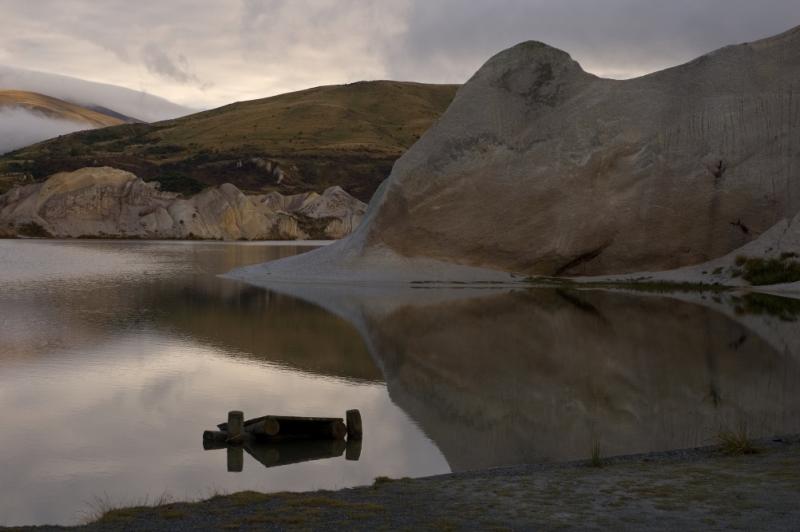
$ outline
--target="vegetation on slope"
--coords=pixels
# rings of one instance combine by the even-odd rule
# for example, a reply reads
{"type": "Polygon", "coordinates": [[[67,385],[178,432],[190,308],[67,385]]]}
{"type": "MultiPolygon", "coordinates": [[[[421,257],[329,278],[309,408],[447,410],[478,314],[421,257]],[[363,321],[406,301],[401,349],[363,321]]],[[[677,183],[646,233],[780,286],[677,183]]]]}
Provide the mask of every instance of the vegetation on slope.
{"type": "Polygon", "coordinates": [[[15,151],[0,158],[0,174],[26,176],[39,180],[53,173],[88,166],[107,165],[130,171],[147,180],[167,181],[162,187],[180,192],[188,192],[198,187],[230,182],[247,192],[279,191],[286,194],[320,190],[336,184],[366,202],[380,183],[388,174],[394,161],[429,128],[444,111],[454,96],[457,86],[381,81],[315,88],[258,100],[237,103],[173,120],[150,124],[131,124],[71,134],[15,151]]]}
{"type": "Polygon", "coordinates": [[[77,105],[55,98],[41,94],[32,92],[12,90],[0,90],[0,108],[7,107],[23,108],[43,115],[52,118],[87,124],[92,127],[103,127],[119,125],[125,122],[117,113],[109,114],[77,105]]]}

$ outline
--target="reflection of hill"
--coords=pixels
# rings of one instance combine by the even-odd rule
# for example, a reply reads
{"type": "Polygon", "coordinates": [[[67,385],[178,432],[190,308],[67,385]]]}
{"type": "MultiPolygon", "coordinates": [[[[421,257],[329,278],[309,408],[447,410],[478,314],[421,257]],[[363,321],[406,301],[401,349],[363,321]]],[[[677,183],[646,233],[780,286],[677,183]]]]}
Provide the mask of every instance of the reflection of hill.
{"type": "MultiPolygon", "coordinates": [[[[525,462],[588,458],[594,441],[599,442],[603,454],[623,454],[710,444],[722,428],[736,428],[743,422],[755,436],[800,431],[800,395],[795,388],[800,379],[800,362],[790,353],[781,354],[743,325],[707,307],[658,297],[643,297],[603,292],[571,292],[546,290],[475,295],[459,299],[425,301],[425,293],[401,305],[378,304],[373,294],[364,305],[353,304],[354,294],[345,313],[361,327],[385,375],[391,398],[409,414],[437,444],[455,471],[525,462]]],[[[317,294],[317,301],[325,305],[325,297],[317,294]]]]}
{"type": "Polygon", "coordinates": [[[201,285],[180,287],[178,293],[159,291],[153,294],[152,307],[159,309],[155,316],[157,325],[191,337],[196,341],[212,344],[247,358],[281,364],[304,371],[344,378],[366,380],[382,380],[382,375],[375,365],[356,330],[347,322],[314,305],[290,297],[215,279],[201,285]]]}
{"type": "Polygon", "coordinates": [[[377,380],[382,378],[357,331],[347,322],[312,304],[217,278],[213,275],[234,267],[298,253],[297,246],[230,245],[215,243],[98,243],[74,242],[67,245],[58,244],[20,245],[16,254],[27,260],[6,274],[0,285],[0,322],[3,340],[0,344],[0,363],[50,356],[66,350],[80,352],[101,348],[102,344],[123,335],[166,332],[220,348],[220,353],[280,364],[303,371],[350,379],[377,380]]]}

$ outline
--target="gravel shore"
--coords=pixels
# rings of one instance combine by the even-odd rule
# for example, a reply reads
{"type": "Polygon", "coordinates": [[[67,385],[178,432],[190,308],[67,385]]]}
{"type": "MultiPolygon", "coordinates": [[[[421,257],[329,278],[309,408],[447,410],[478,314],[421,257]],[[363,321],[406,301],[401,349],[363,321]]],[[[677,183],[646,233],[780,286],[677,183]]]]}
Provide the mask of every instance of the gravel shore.
{"type": "MultiPolygon", "coordinates": [[[[264,494],[245,492],[216,497],[198,503],[174,503],[153,507],[112,509],[96,522],[73,529],[82,530],[272,530],[295,529],[318,530],[548,530],[552,529],[611,530],[743,529],[800,530],[800,438],[796,435],[757,441],[754,454],[731,455],[719,447],[714,447],[605,459],[599,465],[588,462],[513,467],[416,479],[377,479],[373,486],[334,491],[264,494]]],[[[66,530],[62,527],[40,527],[36,530],[66,530]]]]}

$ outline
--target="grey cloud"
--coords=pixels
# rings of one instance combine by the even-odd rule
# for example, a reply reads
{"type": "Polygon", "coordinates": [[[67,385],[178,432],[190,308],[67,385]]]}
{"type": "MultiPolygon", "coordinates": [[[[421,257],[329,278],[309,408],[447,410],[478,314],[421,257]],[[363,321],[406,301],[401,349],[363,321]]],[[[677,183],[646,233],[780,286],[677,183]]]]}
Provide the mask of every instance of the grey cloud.
{"type": "Polygon", "coordinates": [[[0,36],[0,63],[79,76],[134,87],[140,87],[178,101],[206,107],[324,84],[383,78],[455,83],[464,82],[490,56],[523,40],[540,40],[568,51],[590,71],[619,78],[637,75],[680,63],[724,45],[768,36],[800,24],[800,0],[461,0],[227,0],[143,0],[133,3],[123,0],[88,1],[2,0],[5,25],[16,29],[0,36]]]}
{"type": "Polygon", "coordinates": [[[189,72],[188,60],[182,55],[178,55],[177,60],[173,61],[157,44],[150,42],[145,45],[142,49],[142,59],[147,69],[156,74],[175,81],[186,84],[200,84],[199,78],[189,72]]]}
{"type": "Polygon", "coordinates": [[[388,64],[393,77],[408,78],[420,76],[439,81],[453,81],[458,77],[465,79],[494,53],[525,40],[539,40],[568,51],[587,68],[607,74],[619,73],[638,74],[673,65],[725,45],[768,36],[800,23],[800,2],[793,0],[672,0],[668,2],[639,0],[496,0],[489,2],[467,2],[456,0],[414,1],[409,15],[408,30],[402,41],[396,44],[388,64]]]}

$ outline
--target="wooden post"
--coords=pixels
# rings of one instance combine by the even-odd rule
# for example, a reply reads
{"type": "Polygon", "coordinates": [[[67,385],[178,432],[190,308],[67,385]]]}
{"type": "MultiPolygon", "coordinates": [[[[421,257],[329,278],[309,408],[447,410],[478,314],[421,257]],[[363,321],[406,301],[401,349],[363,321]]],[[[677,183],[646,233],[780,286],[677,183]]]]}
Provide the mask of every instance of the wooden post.
{"type": "Polygon", "coordinates": [[[346,411],[347,429],[347,434],[348,440],[361,440],[363,436],[362,419],[359,410],[355,409],[346,411]]]}
{"type": "Polygon", "coordinates": [[[244,437],[244,415],[242,411],[230,411],[228,414],[227,431],[229,435],[228,442],[233,443],[239,443],[243,441],[244,437]]]}

